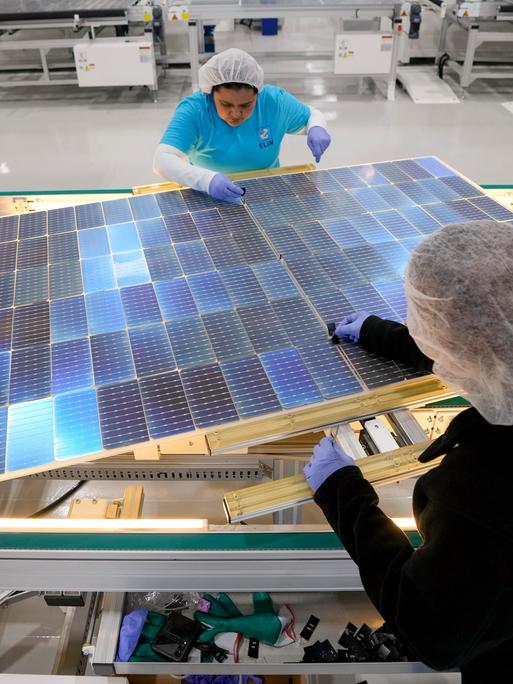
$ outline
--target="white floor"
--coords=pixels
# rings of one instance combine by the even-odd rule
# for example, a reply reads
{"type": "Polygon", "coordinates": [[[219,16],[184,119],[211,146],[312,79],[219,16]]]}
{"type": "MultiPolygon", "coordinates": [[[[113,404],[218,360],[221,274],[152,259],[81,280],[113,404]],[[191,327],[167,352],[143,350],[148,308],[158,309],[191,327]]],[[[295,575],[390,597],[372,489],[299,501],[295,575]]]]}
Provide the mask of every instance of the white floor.
{"type": "MultiPolygon", "coordinates": [[[[153,151],[178,101],[191,92],[187,70],[175,71],[160,81],[159,101],[155,104],[143,89],[80,89],[74,86],[59,86],[0,89],[0,191],[127,188],[157,181],[150,168],[153,151]]],[[[382,85],[367,79],[341,79],[321,73],[322,64],[314,61],[296,62],[294,78],[273,80],[272,71],[283,70],[284,60],[265,62],[269,80],[287,88],[304,101],[321,109],[329,121],[333,142],[319,166],[327,167],[432,154],[437,155],[479,184],[513,184],[513,148],[512,137],[513,115],[501,103],[513,100],[513,80],[476,81],[460,104],[442,105],[416,105],[398,88],[396,102],[386,102],[382,85]]],[[[229,33],[219,33],[217,48],[236,44],[250,49],[255,46],[280,49],[294,45],[296,50],[317,47],[326,31],[334,32],[323,19],[316,22],[286,24],[281,35],[264,39],[239,27],[236,37],[229,33]]],[[[288,137],[282,146],[281,165],[300,164],[313,161],[303,137],[288,137]]]]}

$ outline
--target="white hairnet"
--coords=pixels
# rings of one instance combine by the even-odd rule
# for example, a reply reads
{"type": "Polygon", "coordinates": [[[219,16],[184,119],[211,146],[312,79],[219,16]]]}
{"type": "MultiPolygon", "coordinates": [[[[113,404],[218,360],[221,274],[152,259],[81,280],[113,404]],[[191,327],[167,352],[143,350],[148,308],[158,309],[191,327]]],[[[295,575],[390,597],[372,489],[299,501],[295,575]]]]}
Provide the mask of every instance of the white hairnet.
{"type": "Polygon", "coordinates": [[[199,89],[205,93],[210,94],[214,86],[221,85],[227,83],[238,83],[256,87],[259,93],[264,85],[264,73],[262,68],[253,57],[243,50],[235,48],[230,48],[214,56],[203,65],[199,70],[199,89]]]}
{"type": "Polygon", "coordinates": [[[408,303],[407,323],[411,334],[421,350],[434,361],[434,372],[463,393],[490,424],[513,425],[513,229],[512,225],[490,221],[478,221],[459,225],[448,225],[430,236],[417,247],[410,257],[405,279],[405,287],[408,303]]]}

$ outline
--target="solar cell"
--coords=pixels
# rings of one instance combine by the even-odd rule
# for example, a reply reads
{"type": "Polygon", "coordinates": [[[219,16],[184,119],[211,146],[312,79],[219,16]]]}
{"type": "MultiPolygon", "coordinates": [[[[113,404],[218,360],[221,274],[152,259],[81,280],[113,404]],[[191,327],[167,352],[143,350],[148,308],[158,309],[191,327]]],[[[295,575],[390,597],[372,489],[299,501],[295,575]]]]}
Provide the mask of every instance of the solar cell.
{"type": "Polygon", "coordinates": [[[103,447],[106,449],[129,445],[149,440],[145,416],[138,384],[135,380],[98,388],[98,404],[103,447]]]}
{"type": "Polygon", "coordinates": [[[50,210],[47,212],[48,232],[50,234],[66,232],[76,230],[77,227],[74,207],[64,207],[50,210]]]}
{"type": "Polygon", "coordinates": [[[256,416],[280,410],[281,406],[257,355],[246,358],[228,361],[221,364],[221,369],[237,411],[241,418],[256,416]]]}
{"type": "Polygon", "coordinates": [[[183,370],[180,375],[192,416],[196,427],[201,428],[237,420],[238,415],[229,391],[218,363],[207,365],[183,370]]]}
{"type": "Polygon", "coordinates": [[[280,263],[275,261],[265,261],[253,265],[253,270],[260,285],[265,293],[265,295],[270,302],[274,301],[294,297],[299,294],[298,289],[286,271],[280,263]]]}
{"type": "Polygon", "coordinates": [[[142,325],[161,321],[162,317],[153,285],[150,283],[121,289],[121,297],[127,322],[129,326],[142,325]]]}
{"type": "Polygon", "coordinates": [[[166,323],[166,327],[176,362],[179,369],[196,366],[208,363],[215,360],[215,355],[208,336],[200,316],[188,316],[190,317],[179,318],[166,323]]]}
{"type": "Polygon", "coordinates": [[[185,274],[190,274],[201,273],[214,270],[214,266],[203,240],[195,240],[191,241],[177,243],[175,247],[180,264],[185,274]]]}
{"type": "Polygon", "coordinates": [[[225,361],[236,358],[252,356],[254,353],[253,347],[243,325],[238,316],[234,311],[222,311],[201,316],[216,357],[218,361],[225,361]]]}
{"type": "Polygon", "coordinates": [[[184,275],[174,249],[171,245],[162,245],[158,247],[145,249],[144,253],[149,272],[152,280],[155,281],[172,279],[184,275]]]}
{"type": "Polygon", "coordinates": [[[285,329],[281,325],[279,318],[273,309],[270,304],[259,304],[257,305],[246,306],[236,309],[240,318],[255,350],[258,354],[270,350],[291,345],[285,329]]]}
{"type": "Polygon", "coordinates": [[[133,221],[133,217],[128,200],[124,198],[120,198],[120,199],[103,202],[102,205],[103,212],[106,224],[122,224],[133,221]]]}
{"type": "Polygon", "coordinates": [[[18,237],[19,215],[13,215],[11,216],[6,216],[0,217],[0,243],[8,242],[16,240],[18,237]]]}
{"type": "MultiPolygon", "coordinates": [[[[107,226],[108,237],[110,245],[110,249],[113,254],[122,252],[126,252],[141,249],[141,242],[134,223],[128,223],[116,224],[107,226]]],[[[152,223],[156,219],[150,219],[149,221],[139,222],[142,223],[152,223]]],[[[164,230],[168,242],[167,232],[164,230]]],[[[156,220],[162,222],[160,218],[156,220]]]]}
{"type": "Polygon", "coordinates": [[[299,348],[300,355],[307,368],[324,398],[329,399],[349,394],[360,392],[362,388],[360,384],[336,347],[330,342],[323,341],[311,344],[299,348]]]}
{"type": "Polygon", "coordinates": [[[128,336],[125,330],[116,332],[90,336],[95,385],[108,385],[112,383],[130,379],[135,377],[135,371],[128,336]]]}
{"type": "Polygon", "coordinates": [[[21,215],[19,225],[19,239],[38,237],[46,235],[47,231],[47,213],[43,211],[44,212],[35,212],[21,215]]]}
{"type": "Polygon", "coordinates": [[[106,291],[99,291],[90,293],[85,296],[88,332],[93,335],[122,330],[126,329],[126,320],[119,290],[110,290],[106,291]]]}
{"type": "Polygon", "coordinates": [[[260,355],[260,359],[273,388],[276,393],[281,404],[285,408],[292,408],[321,401],[322,396],[299,353],[295,348],[285,348],[265,352],[260,355]]]}
{"type": "Polygon", "coordinates": [[[50,265],[49,271],[50,283],[50,298],[53,300],[66,297],[70,297],[81,294],[85,290],[86,292],[101,288],[104,282],[114,287],[115,281],[109,278],[110,274],[108,270],[108,266],[110,262],[110,257],[101,257],[98,259],[94,259],[82,261],[65,261],[50,265]],[[81,263],[84,270],[81,274],[81,263]],[[98,261],[102,262],[98,265],[98,261]]]}
{"type": "Polygon", "coordinates": [[[47,266],[39,266],[18,271],[16,278],[15,301],[15,306],[30,304],[43,301],[48,299],[49,279],[49,270],[47,266]]]}
{"type": "Polygon", "coordinates": [[[175,370],[176,365],[167,333],[164,324],[156,324],[137,328],[129,329],[129,335],[131,348],[137,374],[138,377],[142,377],[175,370]]]}
{"type": "Polygon", "coordinates": [[[91,361],[91,352],[88,338],[82,338],[53,344],[51,350],[51,359],[52,393],[59,394],[76,390],[92,387],[93,383],[93,373],[91,361]]]}
{"type": "Polygon", "coordinates": [[[11,307],[13,305],[14,295],[14,290],[15,276],[14,272],[10,273],[0,273],[0,309],[11,307]]]}
{"type": "Polygon", "coordinates": [[[223,285],[228,293],[233,306],[237,307],[268,302],[266,296],[255,275],[249,266],[245,265],[243,266],[221,270],[220,273],[223,285]]]}
{"type": "Polygon", "coordinates": [[[62,394],[56,397],[54,401],[55,443],[55,456],[58,461],[96,453],[102,451],[102,445],[96,392],[93,388],[69,394],[62,394]]]}
{"type": "Polygon", "coordinates": [[[164,320],[173,320],[177,318],[196,315],[198,311],[186,279],[184,278],[179,278],[172,280],[165,280],[154,283],[154,287],[160,309],[164,320]]]}
{"type": "Polygon", "coordinates": [[[187,281],[199,312],[203,314],[226,310],[233,308],[228,294],[224,286],[219,273],[212,271],[213,272],[201,273],[187,277],[187,281]]]}
{"type": "Polygon", "coordinates": [[[169,372],[142,379],[139,384],[147,424],[150,437],[156,439],[193,430],[194,425],[181,381],[178,372],[169,372]]]}

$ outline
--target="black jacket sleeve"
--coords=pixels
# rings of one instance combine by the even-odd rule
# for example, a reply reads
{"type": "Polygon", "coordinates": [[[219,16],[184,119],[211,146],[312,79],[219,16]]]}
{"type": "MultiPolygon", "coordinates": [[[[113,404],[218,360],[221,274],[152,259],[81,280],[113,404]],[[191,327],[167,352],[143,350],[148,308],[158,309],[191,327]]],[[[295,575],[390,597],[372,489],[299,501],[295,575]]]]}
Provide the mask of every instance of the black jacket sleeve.
{"type": "Polygon", "coordinates": [[[366,351],[390,358],[398,362],[406,363],[419,370],[432,371],[433,361],[422,353],[409,333],[408,328],[400,323],[382,319],[371,314],[364,322],[360,332],[360,344],[366,351]]]}
{"type": "Polygon", "coordinates": [[[500,609],[509,580],[506,563],[500,562],[498,554],[504,553],[504,547],[492,532],[477,529],[464,517],[443,504],[426,501],[420,520],[420,530],[427,530],[422,547],[415,550],[404,533],[378,508],[378,496],[355,465],[334,472],[318,489],[314,498],[349,553],[358,566],[363,585],[370,599],[384,618],[418,658],[435,669],[459,667],[479,655],[482,649],[483,635],[500,609]],[[487,579],[476,588],[476,575],[487,579]]]}

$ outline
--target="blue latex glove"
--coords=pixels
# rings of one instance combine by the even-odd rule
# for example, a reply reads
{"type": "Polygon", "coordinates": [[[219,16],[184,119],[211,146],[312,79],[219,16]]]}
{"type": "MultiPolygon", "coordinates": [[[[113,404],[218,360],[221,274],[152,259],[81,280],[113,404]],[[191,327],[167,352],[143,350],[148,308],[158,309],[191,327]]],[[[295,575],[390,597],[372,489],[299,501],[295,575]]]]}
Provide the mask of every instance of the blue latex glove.
{"type": "Polygon", "coordinates": [[[146,609],[139,608],[124,616],[122,623],[119,636],[118,649],[116,660],[118,662],[128,662],[136,647],[142,632],[148,613],[146,609]]]}
{"type": "Polygon", "coordinates": [[[241,204],[244,191],[241,187],[238,186],[223,174],[217,173],[210,182],[208,192],[210,196],[214,199],[234,204],[241,204]]]}
{"type": "Polygon", "coordinates": [[[361,329],[364,322],[371,314],[365,311],[359,311],[344,317],[342,321],[338,325],[335,331],[335,335],[340,338],[348,338],[352,343],[359,343],[361,329]]]}
{"type": "Polygon", "coordinates": [[[338,470],[347,466],[353,466],[355,461],[348,455],[329,437],[324,437],[313,450],[313,454],[308,464],[304,467],[303,471],[307,481],[314,494],[328,477],[338,470]]]}
{"type": "Polygon", "coordinates": [[[321,157],[331,143],[331,137],[326,129],[320,126],[314,126],[308,131],[307,138],[307,144],[313,155],[318,164],[321,158],[321,157]]]}

